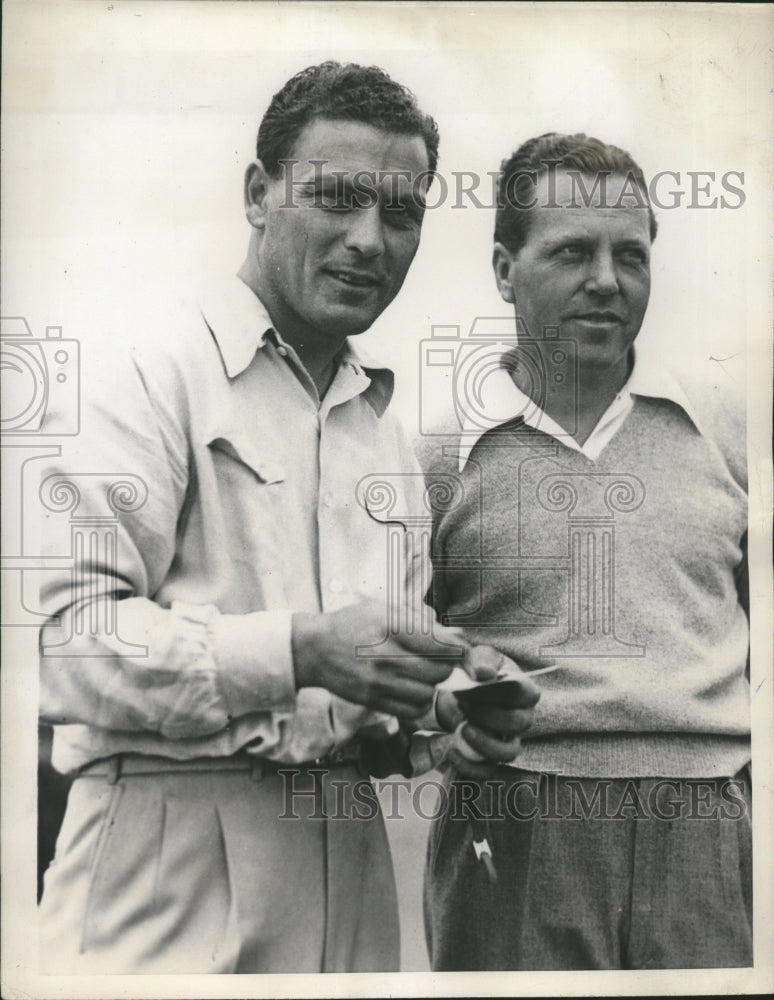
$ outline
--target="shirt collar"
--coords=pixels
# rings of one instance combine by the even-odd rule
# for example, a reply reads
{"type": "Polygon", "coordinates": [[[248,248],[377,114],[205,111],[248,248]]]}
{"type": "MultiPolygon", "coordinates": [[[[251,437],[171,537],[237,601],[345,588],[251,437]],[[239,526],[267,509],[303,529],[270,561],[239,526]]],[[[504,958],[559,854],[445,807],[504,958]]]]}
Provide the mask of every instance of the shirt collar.
{"type": "MultiPolygon", "coordinates": [[[[487,431],[519,418],[526,425],[539,430],[560,441],[572,437],[514,383],[508,371],[502,368],[493,370],[482,383],[480,399],[474,414],[466,410],[462,420],[462,430],[458,451],[459,471],[463,470],[474,447],[487,431]]],[[[681,407],[700,433],[704,433],[694,408],[674,372],[664,367],[662,359],[653,351],[638,346],[633,352],[635,361],[629,378],[606,413],[601,416],[598,428],[611,417],[611,410],[631,395],[636,395],[667,399],[681,407]]]]}
{"type": "Polygon", "coordinates": [[[395,379],[393,371],[369,355],[361,349],[355,347],[351,338],[347,338],[339,359],[339,366],[348,365],[358,374],[363,373],[370,379],[370,384],[364,391],[365,397],[379,418],[383,415],[393,396],[395,379]]]}
{"type": "MultiPolygon", "coordinates": [[[[216,342],[228,377],[233,378],[244,372],[250,365],[257,351],[265,347],[269,334],[278,346],[284,344],[282,337],[272,326],[271,318],[258,296],[236,274],[209,287],[202,296],[200,310],[216,342]]],[[[348,337],[339,356],[339,367],[347,365],[357,374],[365,375],[370,382],[363,388],[363,394],[378,416],[382,416],[392,397],[394,389],[394,372],[355,347],[348,337]]]]}
{"type": "Polygon", "coordinates": [[[233,378],[245,371],[252,361],[256,351],[264,346],[267,335],[272,328],[271,319],[259,298],[238,276],[232,275],[227,279],[209,287],[201,298],[201,312],[217,344],[227,375],[233,378]]]}
{"type": "Polygon", "coordinates": [[[663,359],[654,348],[649,348],[645,343],[634,350],[634,365],[629,379],[625,387],[631,395],[636,395],[667,399],[681,407],[702,436],[704,432],[694,406],[688,397],[675,372],[664,365],[663,359]]]}

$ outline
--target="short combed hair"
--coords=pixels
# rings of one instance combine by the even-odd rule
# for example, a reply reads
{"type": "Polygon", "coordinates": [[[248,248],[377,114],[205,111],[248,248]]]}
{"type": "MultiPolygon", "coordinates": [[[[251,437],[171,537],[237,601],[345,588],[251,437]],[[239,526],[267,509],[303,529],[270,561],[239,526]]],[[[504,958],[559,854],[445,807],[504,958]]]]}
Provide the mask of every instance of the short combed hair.
{"type": "Polygon", "coordinates": [[[548,164],[558,170],[568,170],[589,175],[605,174],[630,176],[642,194],[648,209],[651,242],[656,237],[657,225],[650,203],[646,181],[642,170],[628,152],[598,139],[581,134],[547,133],[524,142],[501,166],[495,227],[495,240],[501,243],[512,253],[517,253],[526,242],[531,209],[527,207],[533,199],[537,180],[548,171],[548,164]]]}
{"type": "Polygon", "coordinates": [[[281,170],[280,161],[291,158],[294,145],[304,127],[317,117],[361,122],[387,131],[412,136],[421,136],[426,146],[431,176],[437,168],[439,137],[436,122],[420,110],[414,94],[406,87],[395,82],[380,67],[327,61],[307,68],[295,75],[275,94],[261,122],[257,137],[256,154],[271,177],[277,178],[281,170]]]}

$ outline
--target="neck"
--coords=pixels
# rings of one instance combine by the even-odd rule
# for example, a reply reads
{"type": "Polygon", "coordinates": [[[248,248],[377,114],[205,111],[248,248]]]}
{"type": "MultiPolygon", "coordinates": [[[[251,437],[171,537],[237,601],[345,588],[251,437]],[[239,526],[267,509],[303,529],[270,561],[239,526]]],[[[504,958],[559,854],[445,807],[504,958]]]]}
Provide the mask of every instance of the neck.
{"type": "Polygon", "coordinates": [[[537,398],[539,391],[522,367],[511,371],[511,376],[518,387],[543,409],[545,413],[570,434],[581,445],[587,440],[600,418],[629,378],[633,362],[633,357],[629,353],[611,367],[586,369],[578,367],[577,380],[567,379],[559,384],[548,382],[543,398],[537,398]]]}
{"type": "Polygon", "coordinates": [[[345,343],[346,336],[330,337],[322,335],[276,299],[262,281],[260,271],[252,256],[248,256],[237,274],[257,296],[268,313],[274,328],[284,340],[293,348],[307,373],[315,384],[320,400],[324,396],[333,379],[335,372],[334,359],[345,343]]]}

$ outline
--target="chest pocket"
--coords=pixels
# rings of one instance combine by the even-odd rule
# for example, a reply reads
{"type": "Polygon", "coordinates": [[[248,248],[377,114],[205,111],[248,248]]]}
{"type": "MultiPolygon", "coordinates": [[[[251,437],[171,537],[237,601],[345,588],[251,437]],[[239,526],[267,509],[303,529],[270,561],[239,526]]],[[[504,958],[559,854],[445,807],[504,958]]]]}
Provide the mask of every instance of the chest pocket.
{"type": "Polygon", "coordinates": [[[261,482],[267,485],[283,482],[286,478],[283,465],[274,455],[255,443],[242,432],[234,431],[214,435],[207,444],[214,455],[220,453],[245,467],[261,482]]]}
{"type": "Polygon", "coordinates": [[[213,477],[211,496],[214,507],[209,518],[205,510],[202,529],[207,545],[212,541],[207,537],[214,524],[221,525],[220,540],[221,552],[211,554],[211,560],[217,560],[229,582],[229,596],[231,604],[240,607],[244,601],[248,610],[283,605],[281,524],[286,470],[277,456],[242,432],[228,430],[211,435],[207,443],[210,460],[208,473],[213,477]]]}

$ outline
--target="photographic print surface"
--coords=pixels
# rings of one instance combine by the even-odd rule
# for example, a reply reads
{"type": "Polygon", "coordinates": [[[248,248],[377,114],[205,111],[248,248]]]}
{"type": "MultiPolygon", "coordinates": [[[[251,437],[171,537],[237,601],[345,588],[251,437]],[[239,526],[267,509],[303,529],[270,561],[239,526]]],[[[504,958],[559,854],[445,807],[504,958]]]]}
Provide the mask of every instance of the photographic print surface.
{"type": "Polygon", "coordinates": [[[2,291],[3,991],[8,997],[514,995],[765,992],[771,988],[771,793],[760,779],[772,765],[771,535],[772,5],[750,4],[8,2],[3,7],[2,291]],[[237,286],[263,229],[255,134],[273,96],[300,70],[329,60],[378,67],[412,92],[440,135],[435,171],[415,130],[398,127],[388,148],[373,142],[386,128],[325,113],[272,182],[277,231],[259,266],[277,277],[263,303],[279,331],[270,369],[239,390],[251,337],[237,286]],[[460,713],[442,734],[423,727],[411,750],[414,772],[388,755],[401,740],[391,712],[365,702],[325,710],[325,733],[287,708],[291,612],[341,612],[368,598],[387,608],[386,635],[356,622],[358,659],[424,658],[460,713]],[[111,759],[229,759],[252,742],[265,748],[238,781],[264,781],[283,841],[261,863],[277,875],[266,915],[282,945],[268,970],[236,960],[229,921],[251,909],[252,859],[236,829],[217,793],[203,819],[189,769],[164,773],[164,803],[143,792],[163,779],[110,773],[111,759]],[[179,616],[178,648],[217,633],[232,664],[255,639],[269,712],[236,667],[226,693],[206,679],[179,697],[165,689],[155,627],[135,599],[179,616]],[[353,333],[357,354],[337,354],[338,380],[296,379],[297,399],[281,378],[289,365],[276,303],[296,301],[323,327],[353,333]],[[448,761],[486,757],[459,734],[465,718],[530,712],[520,755],[498,786],[450,784],[448,761]],[[660,896],[628,895],[624,952],[593,936],[563,951],[561,926],[584,926],[591,896],[617,893],[618,866],[664,873],[660,896]],[[177,899],[176,930],[159,924],[153,948],[125,933],[132,968],[110,967],[123,919],[115,899],[140,897],[147,867],[177,899]],[[78,842],[74,786],[82,826],[107,831],[120,820],[126,841],[94,837],[86,914],[55,900],[40,944],[38,903],[53,872],[67,901],[65,860],[78,842]],[[347,215],[370,218],[375,205],[386,220],[377,234],[361,221],[344,258],[313,274],[314,254],[347,215]],[[364,778],[336,785],[353,733],[379,733],[364,778]],[[724,884],[723,918],[713,924],[710,868],[733,855],[740,884],[724,884]],[[304,472],[310,397],[328,420],[314,475],[304,472]],[[166,847],[149,863],[147,843],[178,843],[195,824],[217,849],[196,858],[166,847]],[[507,657],[499,667],[434,668],[471,647],[492,645],[507,657]],[[45,968],[47,959],[71,936],[75,956],[104,947],[102,966],[45,968]],[[710,836],[673,856],[664,831],[689,817],[710,836]],[[324,885],[281,866],[313,849],[326,858],[324,885]],[[539,171],[520,147],[549,133],[601,141],[538,147],[539,171]],[[624,825],[642,831],[640,857],[614,857],[613,842],[624,825]],[[154,966],[157,941],[179,934],[179,968],[154,966]],[[196,952],[210,922],[229,926],[218,957],[196,952]],[[349,966],[343,937],[368,939],[364,963],[349,966]],[[259,634],[238,624],[254,612],[281,616],[259,634]],[[230,348],[218,339],[225,301],[233,334],[230,348]],[[312,847],[305,832],[319,811],[326,828],[312,847]],[[214,340],[186,339],[203,317],[214,340]],[[701,926],[703,953],[681,962],[701,926]],[[212,371],[225,364],[222,389],[212,390],[212,371]],[[585,267],[583,307],[572,284],[585,267]],[[658,925],[659,948],[638,944],[658,925]],[[37,675],[40,630],[47,667],[37,675]],[[621,370],[616,385],[593,372],[621,370]]]}

